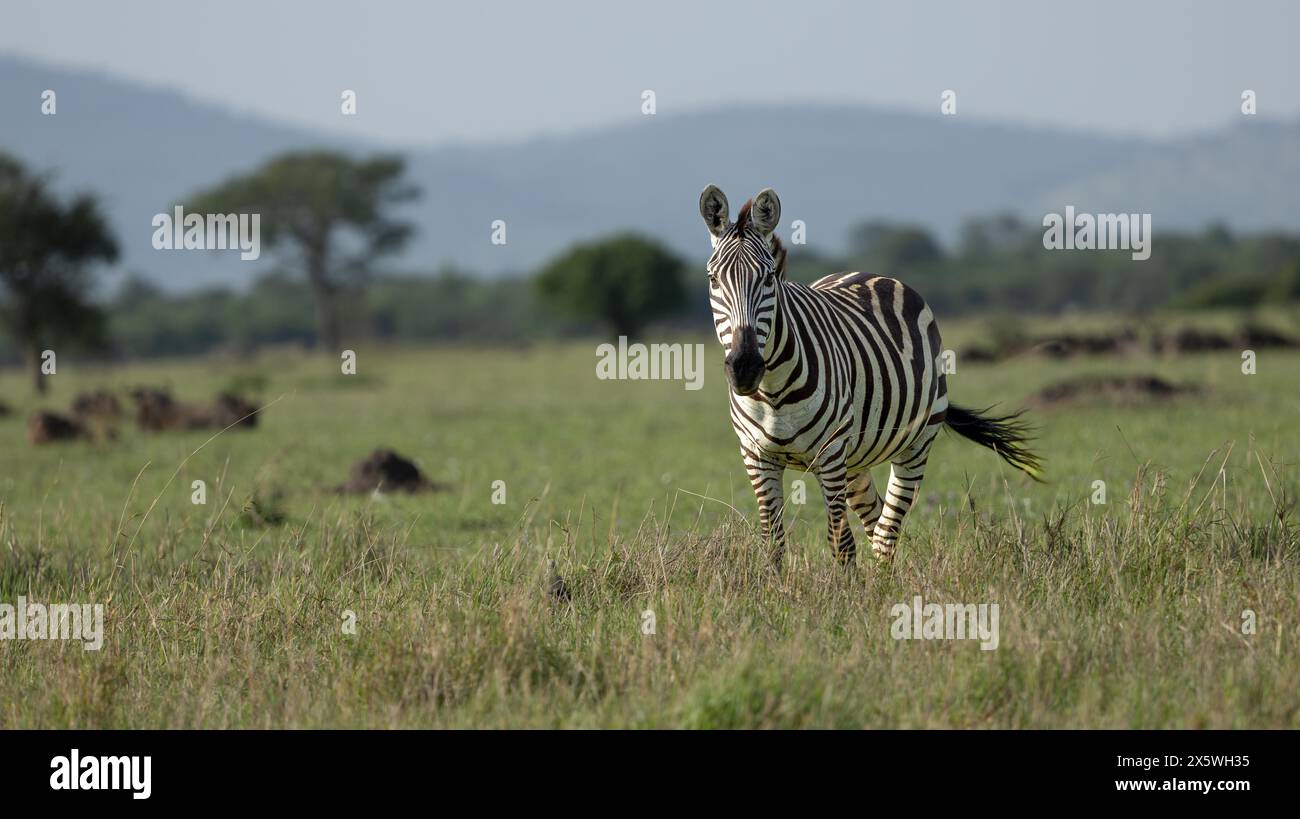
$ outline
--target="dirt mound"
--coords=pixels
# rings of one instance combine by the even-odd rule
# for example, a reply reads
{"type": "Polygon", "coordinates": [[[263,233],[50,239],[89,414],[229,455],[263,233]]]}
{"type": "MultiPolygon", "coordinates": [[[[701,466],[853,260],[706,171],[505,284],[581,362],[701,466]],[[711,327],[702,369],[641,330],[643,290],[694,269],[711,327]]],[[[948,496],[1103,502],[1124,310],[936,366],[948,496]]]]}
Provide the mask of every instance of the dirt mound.
{"type": "Polygon", "coordinates": [[[1157,376],[1146,374],[1113,376],[1096,375],[1073,378],[1050,385],[1029,398],[1027,402],[1030,406],[1042,409],[1098,400],[1113,404],[1125,404],[1167,400],[1200,391],[1194,387],[1172,384],[1157,376]]]}
{"type": "Polygon", "coordinates": [[[258,406],[241,397],[230,393],[221,393],[211,406],[180,402],[174,399],[168,391],[155,388],[138,388],[131,391],[131,395],[136,407],[136,420],[139,427],[145,431],[190,430],[227,427],[232,425],[256,427],[258,406]]]}
{"type": "Polygon", "coordinates": [[[1237,344],[1231,336],[1214,331],[1186,327],[1178,330],[1171,334],[1155,334],[1151,340],[1151,349],[1158,353],[1192,353],[1223,350],[1233,348],[1237,344]]]}
{"type": "Polygon", "coordinates": [[[1235,331],[1227,332],[1191,327],[1152,332],[1145,342],[1134,327],[1126,327],[1112,332],[1023,336],[1014,331],[1001,338],[961,350],[962,360],[969,362],[992,362],[1019,355],[1038,355],[1060,359],[1081,356],[1118,355],[1139,352],[1145,347],[1154,353],[1167,354],[1194,353],[1251,349],[1300,349],[1300,339],[1261,325],[1244,324],[1235,331]]]}
{"type": "Polygon", "coordinates": [[[1131,328],[1119,332],[1107,334],[1066,334],[1041,339],[1032,347],[1033,351],[1055,358],[1066,358],[1081,355],[1102,355],[1118,353],[1133,347],[1137,340],[1136,334],[1131,328]]]}
{"type": "Polygon", "coordinates": [[[137,425],[143,430],[156,431],[175,428],[179,411],[176,402],[166,390],[144,387],[131,390],[130,395],[135,405],[137,425]]]}
{"type": "Polygon", "coordinates": [[[347,493],[369,493],[379,489],[390,491],[416,492],[434,488],[413,462],[388,449],[377,449],[369,456],[353,465],[348,481],[339,487],[337,491],[347,493]]]}
{"type": "Polygon", "coordinates": [[[998,361],[1003,357],[1003,352],[989,347],[979,346],[964,348],[960,354],[960,361],[967,363],[986,363],[998,361]]]}
{"type": "Polygon", "coordinates": [[[1271,328],[1247,323],[1231,334],[1188,327],[1182,328],[1170,334],[1155,334],[1151,340],[1151,349],[1158,353],[1192,353],[1229,350],[1292,349],[1300,347],[1300,339],[1286,335],[1271,328]]]}
{"type": "Polygon", "coordinates": [[[33,414],[28,418],[27,435],[28,443],[34,446],[60,441],[67,441],[90,437],[85,427],[73,419],[51,412],[41,411],[33,414]]]}
{"type": "Polygon", "coordinates": [[[1259,349],[1292,349],[1300,347],[1300,339],[1286,335],[1270,328],[1257,325],[1247,325],[1238,332],[1237,340],[1242,348],[1259,349]]]}
{"type": "Polygon", "coordinates": [[[78,393],[74,398],[71,405],[71,415],[78,420],[84,422],[92,420],[101,421],[114,421],[121,417],[123,413],[121,404],[115,395],[107,390],[103,389],[78,393]]]}
{"type": "Polygon", "coordinates": [[[1031,337],[1014,335],[988,345],[971,347],[962,351],[962,359],[969,362],[991,362],[1018,355],[1035,354],[1059,359],[1087,355],[1107,355],[1128,352],[1137,348],[1138,342],[1137,332],[1130,327],[1115,332],[1090,334],[1073,334],[1069,333],[1031,337]]]}
{"type": "Polygon", "coordinates": [[[212,419],[217,426],[225,427],[237,424],[241,426],[256,427],[258,417],[257,412],[260,407],[235,393],[221,393],[216,399],[212,408],[212,419]]]}

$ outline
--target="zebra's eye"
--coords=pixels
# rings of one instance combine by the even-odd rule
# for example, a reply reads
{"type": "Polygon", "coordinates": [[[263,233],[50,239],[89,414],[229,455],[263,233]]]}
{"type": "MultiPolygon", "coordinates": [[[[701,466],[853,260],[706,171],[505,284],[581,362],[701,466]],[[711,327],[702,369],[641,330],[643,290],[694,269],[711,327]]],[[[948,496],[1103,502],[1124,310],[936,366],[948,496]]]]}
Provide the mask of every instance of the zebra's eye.
{"type": "Polygon", "coordinates": [[[764,282],[768,286],[772,285],[775,279],[775,270],[770,270],[766,275],[764,282]]]}
{"type": "Polygon", "coordinates": [[[709,284],[711,288],[716,288],[718,285],[718,280],[716,274],[709,272],[708,275],[709,284]]]}

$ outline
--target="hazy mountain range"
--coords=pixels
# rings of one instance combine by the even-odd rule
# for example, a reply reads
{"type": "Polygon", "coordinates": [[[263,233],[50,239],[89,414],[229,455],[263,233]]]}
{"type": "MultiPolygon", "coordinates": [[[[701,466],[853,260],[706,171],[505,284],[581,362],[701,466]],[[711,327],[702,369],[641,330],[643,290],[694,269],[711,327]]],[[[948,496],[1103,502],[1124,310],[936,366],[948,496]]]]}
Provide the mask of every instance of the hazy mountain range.
{"type": "MultiPolygon", "coordinates": [[[[831,251],[842,248],[848,228],[868,218],[921,222],[949,241],[966,217],[1009,209],[1035,222],[1070,203],[1083,212],[1152,212],[1157,248],[1161,229],[1198,228],[1215,219],[1239,230],[1300,228],[1300,124],[1245,116],[1220,130],[1164,142],[988,122],[966,115],[929,115],[846,105],[793,104],[638,117],[622,125],[569,136],[489,145],[436,146],[403,150],[425,195],[406,215],[418,225],[418,239],[387,267],[422,272],[449,263],[487,274],[530,269],[573,242],[621,229],[635,229],[661,238],[702,264],[708,244],[695,207],[699,191],[710,181],[723,186],[735,208],[765,185],[775,187],[784,202],[783,223],[804,219],[809,245],[831,251]],[[491,223],[506,220],[507,244],[491,244],[491,223]]],[[[121,270],[132,270],[175,290],[216,283],[242,284],[275,264],[269,252],[256,262],[240,262],[232,255],[157,252],[150,246],[152,216],[184,202],[186,195],[289,149],[327,146],[364,154],[384,147],[252,117],[172,91],[0,55],[0,146],[38,168],[56,170],[63,189],[92,189],[102,197],[124,248],[121,270]],[[57,115],[41,115],[41,91],[57,91],[57,115]]]]}

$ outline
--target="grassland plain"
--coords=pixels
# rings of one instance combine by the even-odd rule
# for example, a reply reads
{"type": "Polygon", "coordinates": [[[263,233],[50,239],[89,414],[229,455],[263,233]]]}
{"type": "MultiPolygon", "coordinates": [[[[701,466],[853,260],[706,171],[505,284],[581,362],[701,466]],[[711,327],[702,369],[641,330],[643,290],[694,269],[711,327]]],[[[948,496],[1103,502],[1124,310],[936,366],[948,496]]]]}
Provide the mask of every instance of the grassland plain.
{"type": "MultiPolygon", "coordinates": [[[[830,557],[817,485],[807,475],[808,504],[789,508],[793,534],[784,573],[771,576],[754,533],[756,512],[727,417],[720,353],[709,339],[704,390],[686,391],[680,382],[597,381],[594,341],[509,349],[358,347],[358,374],[342,376],[336,361],[289,351],[94,368],[63,356],[49,396],[38,403],[19,373],[0,374],[0,395],[15,411],[0,421],[0,599],[106,604],[105,647],[96,653],[73,642],[0,641],[0,727],[931,727],[1300,727],[1300,538],[1292,515],[1300,443],[1300,354],[1260,351],[1256,375],[1242,375],[1238,353],[961,364],[949,383],[956,402],[1013,407],[1041,386],[1082,373],[1150,372],[1207,389],[1171,402],[1115,405],[1099,399],[1034,414],[1050,480],[1040,485],[1007,470],[995,456],[947,434],[939,442],[894,565],[840,570],[830,557]],[[221,388],[253,389],[267,405],[257,430],[148,434],[123,424],[117,440],[28,447],[22,440],[25,414],[39,406],[64,407],[79,389],[166,383],[183,399],[206,399],[221,388]],[[895,641],[889,608],[918,594],[927,602],[999,603],[1000,647],[983,652],[974,641],[895,641]],[[344,496],[332,492],[356,460],[383,445],[415,459],[442,490],[416,495],[344,496]],[[553,601],[544,593],[548,554],[569,583],[571,602],[553,601]],[[207,482],[207,504],[192,504],[192,480],[207,482]],[[493,504],[493,481],[505,481],[505,504],[493,504]],[[356,612],[356,634],[343,633],[344,611],[356,612]],[[1242,634],[1244,610],[1256,616],[1256,633],[1242,634]],[[1098,479],[1106,483],[1106,504],[1092,504],[1098,479]],[[655,634],[643,634],[643,612],[654,611],[655,634]]],[[[945,335],[957,349],[986,326],[955,324],[945,335]]]]}

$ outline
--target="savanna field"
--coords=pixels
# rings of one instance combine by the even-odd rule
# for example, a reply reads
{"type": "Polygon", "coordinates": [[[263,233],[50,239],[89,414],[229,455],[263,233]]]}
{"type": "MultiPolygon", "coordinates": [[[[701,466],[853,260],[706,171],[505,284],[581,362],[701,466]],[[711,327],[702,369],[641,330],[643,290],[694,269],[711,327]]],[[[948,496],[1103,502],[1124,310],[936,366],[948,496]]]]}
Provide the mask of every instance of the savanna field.
{"type": "MultiPolygon", "coordinates": [[[[945,432],[938,442],[893,566],[837,567],[826,544],[822,498],[811,476],[786,473],[807,482],[807,504],[787,509],[791,540],[783,573],[772,576],[755,532],[758,517],[727,415],[721,351],[711,338],[705,344],[705,388],[688,392],[680,382],[597,381],[595,340],[499,348],[399,349],[357,344],[357,375],[342,375],[337,359],[294,351],[108,366],[61,354],[48,397],[37,399],[20,371],[0,374],[0,395],[13,411],[0,420],[0,599],[105,604],[104,648],[85,652],[78,642],[0,640],[0,727],[1037,727],[1300,727],[1300,537],[1294,509],[1300,462],[1300,351],[1259,350],[1255,375],[1242,374],[1240,351],[1052,358],[1029,354],[989,363],[958,361],[949,395],[964,406],[1015,408],[1042,388],[1082,374],[1144,373],[1199,390],[1170,399],[1095,394],[1032,412],[1048,482],[1037,485],[988,452],[945,432]],[[23,440],[30,411],[65,407],[79,390],[167,384],[179,399],[206,400],[226,388],[253,395],[265,406],[256,429],[145,433],[125,418],[115,439],[30,446],[23,440]],[[1000,645],[988,652],[971,640],[895,641],[890,607],[919,595],[927,602],[999,604],[1000,645]],[[413,458],[436,487],[420,494],[338,494],[352,464],[381,446],[413,458]],[[548,557],[565,580],[568,601],[549,595],[548,557]],[[206,481],[206,504],[192,503],[194,480],[206,481]],[[645,611],[653,612],[654,634],[642,633],[645,611]],[[1242,634],[1247,609],[1255,632],[1242,634]]],[[[959,350],[989,331],[988,321],[942,322],[947,345],[959,350]]]]}

